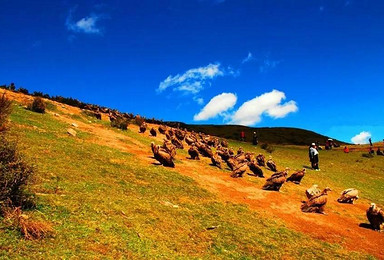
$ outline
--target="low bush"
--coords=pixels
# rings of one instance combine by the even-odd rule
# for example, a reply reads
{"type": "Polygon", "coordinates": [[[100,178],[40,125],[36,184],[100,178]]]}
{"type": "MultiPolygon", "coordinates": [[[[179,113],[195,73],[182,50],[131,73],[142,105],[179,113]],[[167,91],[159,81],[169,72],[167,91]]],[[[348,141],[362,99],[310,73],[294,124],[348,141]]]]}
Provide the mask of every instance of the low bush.
{"type": "Polygon", "coordinates": [[[12,110],[12,101],[11,101],[3,94],[0,99],[0,132],[4,130],[5,130],[5,125],[12,110]]]}
{"type": "Polygon", "coordinates": [[[45,113],[46,105],[44,101],[41,97],[35,97],[31,105],[30,106],[30,110],[36,112],[41,113],[45,113]]]}
{"type": "Polygon", "coordinates": [[[375,156],[371,153],[364,153],[363,152],[362,157],[368,158],[372,158],[375,156]]]}
{"type": "Polygon", "coordinates": [[[17,91],[23,94],[24,94],[28,95],[29,93],[28,89],[21,87],[19,87],[17,91]]]}
{"type": "Polygon", "coordinates": [[[24,158],[19,153],[17,150],[17,145],[13,142],[9,141],[5,136],[1,136],[0,139],[0,207],[6,204],[10,204],[17,207],[30,208],[34,206],[33,196],[29,194],[26,189],[26,186],[32,178],[34,171],[33,167],[27,164],[24,158]]]}
{"type": "Polygon", "coordinates": [[[111,121],[111,126],[114,127],[118,128],[122,130],[126,130],[128,129],[129,121],[126,119],[122,117],[117,117],[115,120],[111,121]]]}
{"type": "Polygon", "coordinates": [[[20,207],[3,207],[2,212],[6,223],[7,221],[10,227],[18,229],[24,237],[24,238],[28,240],[41,239],[45,237],[49,236],[53,233],[52,224],[42,221],[30,220],[28,215],[23,214],[20,207]]]}
{"type": "Polygon", "coordinates": [[[141,124],[146,120],[144,118],[139,115],[136,115],[135,118],[135,124],[139,126],[143,125],[141,124]]]}
{"type": "Polygon", "coordinates": [[[275,147],[266,143],[262,143],[264,144],[261,144],[260,148],[267,151],[269,153],[273,153],[275,151],[275,147]]]}

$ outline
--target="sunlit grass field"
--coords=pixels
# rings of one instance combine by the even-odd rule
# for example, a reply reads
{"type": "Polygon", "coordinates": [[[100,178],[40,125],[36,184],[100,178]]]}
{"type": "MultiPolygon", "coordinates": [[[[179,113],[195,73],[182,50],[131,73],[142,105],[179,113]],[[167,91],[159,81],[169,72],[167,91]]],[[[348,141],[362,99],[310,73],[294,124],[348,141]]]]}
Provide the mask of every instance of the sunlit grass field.
{"type": "MultiPolygon", "coordinates": [[[[217,196],[203,189],[193,180],[166,168],[141,161],[135,154],[90,142],[91,134],[77,129],[77,138],[70,137],[66,134],[67,124],[58,120],[51,114],[36,114],[16,104],[11,117],[12,127],[9,135],[17,141],[22,152],[30,163],[36,166],[36,176],[30,188],[37,196],[37,209],[27,212],[32,218],[52,222],[55,231],[53,236],[39,241],[29,241],[22,238],[19,232],[0,222],[0,258],[8,259],[23,258],[43,259],[75,257],[79,259],[100,258],[110,259],[114,258],[217,259],[256,259],[260,258],[277,259],[284,258],[357,259],[372,258],[367,255],[349,251],[336,244],[327,243],[289,229],[281,220],[268,218],[263,213],[250,210],[247,206],[220,201],[217,196]]],[[[384,187],[384,158],[363,158],[360,152],[345,154],[340,151],[323,151],[320,155],[320,167],[322,171],[318,173],[310,172],[303,181],[303,185],[317,184],[342,190],[351,186],[361,190],[361,198],[383,205],[384,201],[381,191],[384,187]]],[[[299,169],[309,165],[306,147],[276,146],[272,155],[281,167],[299,169]]],[[[129,130],[123,134],[135,139],[147,146],[150,156],[149,139],[129,130]]],[[[266,152],[249,144],[230,141],[230,146],[237,148],[241,146],[247,151],[266,152]]],[[[109,129],[105,122],[96,122],[82,114],[79,119],[88,124],[100,124],[109,129]]]]}

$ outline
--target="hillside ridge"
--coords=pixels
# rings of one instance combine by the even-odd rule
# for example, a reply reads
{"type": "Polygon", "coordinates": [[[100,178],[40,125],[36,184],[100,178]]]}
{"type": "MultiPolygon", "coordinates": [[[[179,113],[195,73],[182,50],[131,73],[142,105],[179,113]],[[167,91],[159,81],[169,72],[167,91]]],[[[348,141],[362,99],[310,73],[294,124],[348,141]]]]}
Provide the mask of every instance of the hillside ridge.
{"type": "MultiPolygon", "coordinates": [[[[116,249],[109,237],[99,237],[98,232],[105,235],[109,221],[115,221],[119,234],[109,234],[115,240],[121,240],[120,234],[132,234],[138,239],[130,245],[140,245],[144,239],[150,239],[157,245],[151,248],[152,252],[168,252],[168,256],[176,256],[167,251],[170,245],[176,247],[178,256],[211,257],[211,244],[219,248],[223,258],[231,257],[226,252],[239,252],[236,258],[246,255],[253,257],[272,253],[274,257],[281,258],[287,255],[317,257],[321,254],[324,258],[345,257],[349,254],[371,254],[379,258],[384,258],[382,234],[358,226],[366,222],[365,211],[370,201],[383,202],[379,188],[383,180],[380,171],[384,167],[379,159],[362,158],[359,152],[347,155],[338,150],[320,152],[322,172],[308,171],[301,185],[286,183],[280,192],[260,190],[265,180],[247,175],[238,179],[231,178],[229,168],[219,169],[210,165],[210,159],[206,158],[196,161],[190,159],[185,148],[177,150],[174,169],[164,168],[154,159],[150,147],[151,142],[162,144],[165,135],[152,136],[147,132],[139,134],[139,126],[130,123],[127,132],[111,127],[105,114],[100,121],[87,116],[81,109],[54,102],[46,114],[36,114],[16,105],[14,114],[11,119],[16,134],[25,145],[25,151],[38,162],[42,183],[35,186],[35,190],[43,206],[41,212],[61,220],[61,215],[56,206],[73,205],[74,209],[68,209],[71,219],[103,241],[103,248],[88,237],[68,226],[66,217],[55,225],[62,233],[58,238],[59,244],[69,243],[61,237],[74,236],[96,248],[98,252],[108,256],[111,248],[116,249]],[[300,206],[305,189],[315,183],[322,187],[331,186],[334,192],[330,194],[325,215],[301,213],[300,206]],[[340,204],[335,201],[342,190],[354,186],[362,191],[361,199],[354,205],[340,204]],[[75,123],[78,135],[74,137],[67,136],[65,130],[75,123]],[[201,225],[190,227],[200,216],[204,216],[201,225]],[[233,236],[240,238],[237,242],[225,240],[233,236]],[[222,246],[223,241],[230,243],[231,247],[222,246]],[[208,234],[206,229],[211,227],[215,230],[208,234]],[[195,198],[188,197],[198,191],[195,198]],[[232,204],[235,209],[226,211],[232,204]],[[257,230],[251,229],[255,225],[259,226],[257,230]],[[194,246],[201,248],[197,253],[194,246]],[[350,171],[361,173],[351,175],[350,171]],[[161,242],[168,246],[162,248],[161,242]],[[91,215],[95,210],[97,214],[91,215]]],[[[287,167],[294,171],[308,166],[307,157],[307,147],[277,146],[272,155],[280,170],[287,167]]],[[[241,147],[256,154],[266,152],[247,143],[229,140],[229,145],[236,150],[241,147]]],[[[31,101],[32,97],[9,93],[11,98],[24,105],[31,101]]],[[[138,253],[134,251],[133,256],[148,256],[148,251],[138,253]]],[[[267,178],[273,173],[267,169],[262,168],[267,178]]],[[[87,255],[90,249],[77,242],[87,255]]],[[[157,124],[148,124],[148,128],[158,128],[157,124]]],[[[35,248],[42,249],[36,243],[35,248]]],[[[68,244],[72,249],[76,245],[68,244]]]]}

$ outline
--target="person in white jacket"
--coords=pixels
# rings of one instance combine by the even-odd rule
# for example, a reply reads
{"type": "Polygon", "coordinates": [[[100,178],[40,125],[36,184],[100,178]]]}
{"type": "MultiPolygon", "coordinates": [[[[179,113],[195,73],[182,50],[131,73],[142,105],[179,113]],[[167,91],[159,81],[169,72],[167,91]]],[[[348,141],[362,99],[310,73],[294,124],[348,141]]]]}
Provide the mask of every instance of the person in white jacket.
{"type": "Polygon", "coordinates": [[[317,171],[321,170],[319,168],[318,162],[319,164],[319,153],[317,149],[316,148],[316,144],[314,143],[312,143],[310,148],[309,151],[309,156],[312,168],[317,171]]]}

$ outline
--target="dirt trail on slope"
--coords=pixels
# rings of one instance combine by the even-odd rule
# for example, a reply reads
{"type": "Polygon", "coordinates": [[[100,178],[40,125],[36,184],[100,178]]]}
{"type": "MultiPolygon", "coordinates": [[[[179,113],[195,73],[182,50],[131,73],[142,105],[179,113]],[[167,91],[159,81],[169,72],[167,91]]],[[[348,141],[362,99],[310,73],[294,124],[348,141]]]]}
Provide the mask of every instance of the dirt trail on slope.
{"type": "MultiPolygon", "coordinates": [[[[305,187],[287,182],[282,188],[281,192],[265,191],[260,189],[265,180],[248,176],[236,179],[231,178],[228,170],[220,170],[210,165],[210,159],[204,158],[199,162],[188,159],[178,153],[177,158],[180,162],[173,171],[192,178],[203,187],[217,195],[220,200],[245,204],[264,216],[281,219],[286,223],[287,227],[327,242],[336,243],[351,250],[369,253],[380,259],[384,259],[384,234],[360,227],[360,222],[365,222],[365,212],[368,207],[368,203],[358,201],[356,205],[340,204],[336,202],[337,196],[336,192],[330,193],[325,215],[306,213],[300,211],[301,200],[305,199],[305,196],[298,196],[298,192],[304,195],[305,187]]],[[[54,102],[61,112],[57,119],[68,124],[76,123],[79,130],[91,133],[92,137],[88,141],[135,154],[145,164],[157,162],[150,158],[152,154],[150,148],[134,138],[116,132],[98,124],[88,124],[72,118],[66,114],[79,114],[82,110],[54,102]]],[[[14,93],[11,98],[24,102],[31,99],[14,93]]],[[[148,131],[142,135],[160,143],[164,136],[150,137],[148,131]]],[[[129,125],[132,131],[138,131],[138,126],[129,125]]],[[[264,169],[266,176],[270,176],[271,172],[264,169]]]]}

